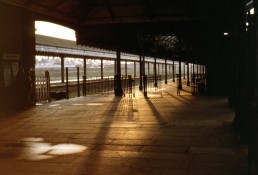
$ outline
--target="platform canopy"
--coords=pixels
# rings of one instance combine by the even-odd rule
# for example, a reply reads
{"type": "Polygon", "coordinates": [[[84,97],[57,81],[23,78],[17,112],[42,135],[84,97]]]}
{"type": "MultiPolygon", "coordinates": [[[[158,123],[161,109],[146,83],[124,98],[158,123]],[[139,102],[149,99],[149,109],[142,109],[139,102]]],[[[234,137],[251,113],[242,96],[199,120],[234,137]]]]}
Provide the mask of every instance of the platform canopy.
{"type": "Polygon", "coordinates": [[[194,61],[196,58],[198,62],[204,62],[206,51],[216,47],[216,39],[223,36],[224,31],[230,34],[233,30],[234,17],[236,13],[236,5],[238,0],[0,0],[0,1],[12,4],[30,10],[35,11],[47,20],[68,26],[72,28],[76,31],[77,39],[77,44],[93,46],[114,50],[119,49],[123,51],[138,54],[143,53],[150,56],[167,57],[182,57],[182,59],[194,61]]]}

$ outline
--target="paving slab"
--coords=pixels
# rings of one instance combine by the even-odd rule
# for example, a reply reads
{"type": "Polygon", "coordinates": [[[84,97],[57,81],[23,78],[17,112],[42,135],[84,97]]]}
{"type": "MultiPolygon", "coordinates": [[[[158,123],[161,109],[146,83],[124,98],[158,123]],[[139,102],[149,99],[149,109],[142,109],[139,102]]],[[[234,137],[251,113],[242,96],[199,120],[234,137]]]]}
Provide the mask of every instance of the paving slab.
{"type": "Polygon", "coordinates": [[[232,125],[234,117],[234,112],[227,102],[226,97],[193,96],[190,92],[190,88],[184,85],[180,95],[176,95],[176,83],[162,84],[162,93],[150,93],[145,98],[142,93],[137,90],[135,97],[127,95],[123,97],[116,97],[112,94],[98,95],[93,95],[65,100],[54,101],[47,103],[39,103],[34,107],[23,111],[1,114],[0,119],[0,174],[7,175],[114,175],[223,175],[247,175],[248,150],[246,145],[240,142],[238,133],[234,132],[232,125]]]}

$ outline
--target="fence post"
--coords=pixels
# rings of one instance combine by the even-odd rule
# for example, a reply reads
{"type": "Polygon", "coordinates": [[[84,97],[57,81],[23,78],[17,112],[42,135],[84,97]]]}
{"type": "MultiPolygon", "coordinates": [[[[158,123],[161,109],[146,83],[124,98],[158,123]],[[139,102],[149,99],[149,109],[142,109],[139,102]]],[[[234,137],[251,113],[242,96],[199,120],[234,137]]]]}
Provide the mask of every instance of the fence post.
{"type": "Polygon", "coordinates": [[[80,85],[79,72],[79,67],[77,67],[77,94],[79,98],[80,96],[80,85]]]}
{"type": "Polygon", "coordinates": [[[68,67],[66,67],[66,99],[69,99],[69,89],[68,76],[68,67]]]}
{"type": "Polygon", "coordinates": [[[47,91],[46,94],[47,92],[46,96],[47,94],[46,98],[49,103],[51,101],[50,94],[50,76],[48,71],[45,71],[46,83],[46,88],[47,91]]]}
{"type": "Polygon", "coordinates": [[[86,75],[83,75],[83,96],[86,96],[86,75]]]}

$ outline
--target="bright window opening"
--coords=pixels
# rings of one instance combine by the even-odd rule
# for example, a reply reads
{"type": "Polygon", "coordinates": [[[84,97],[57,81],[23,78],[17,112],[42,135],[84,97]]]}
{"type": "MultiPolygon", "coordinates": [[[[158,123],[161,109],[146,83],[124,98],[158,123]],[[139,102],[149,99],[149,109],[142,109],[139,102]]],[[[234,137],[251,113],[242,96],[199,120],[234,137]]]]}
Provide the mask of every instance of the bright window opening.
{"type": "Polygon", "coordinates": [[[46,22],[40,21],[36,21],[35,24],[36,31],[35,32],[36,34],[48,36],[58,38],[69,40],[76,41],[75,31],[74,30],[57,24],[46,22]]]}

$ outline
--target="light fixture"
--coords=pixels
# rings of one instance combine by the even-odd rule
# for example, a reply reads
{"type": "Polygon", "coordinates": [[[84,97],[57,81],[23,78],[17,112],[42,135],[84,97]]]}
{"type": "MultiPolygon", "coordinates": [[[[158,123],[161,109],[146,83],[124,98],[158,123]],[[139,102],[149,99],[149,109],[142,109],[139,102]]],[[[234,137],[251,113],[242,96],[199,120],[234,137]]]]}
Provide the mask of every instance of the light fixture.
{"type": "Polygon", "coordinates": [[[253,15],[254,13],[254,9],[253,7],[250,11],[250,14],[253,15]]]}

